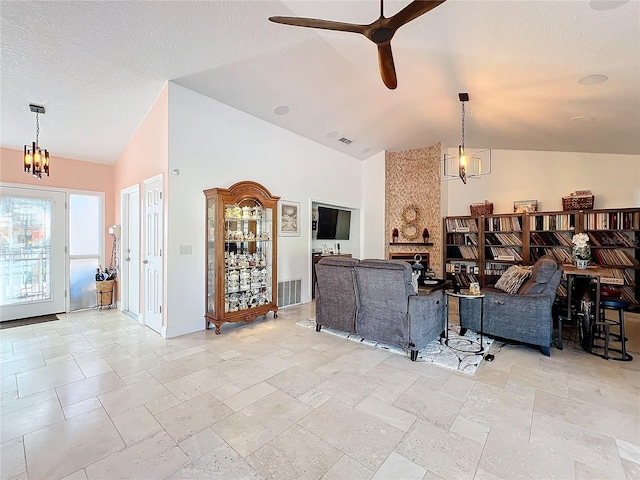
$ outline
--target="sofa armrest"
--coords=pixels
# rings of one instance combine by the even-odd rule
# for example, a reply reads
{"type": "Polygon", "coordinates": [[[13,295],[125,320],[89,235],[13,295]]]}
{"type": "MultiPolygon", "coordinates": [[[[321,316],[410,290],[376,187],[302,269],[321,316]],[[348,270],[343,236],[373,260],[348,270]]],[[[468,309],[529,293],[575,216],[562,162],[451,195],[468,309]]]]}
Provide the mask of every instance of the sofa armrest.
{"type": "Polygon", "coordinates": [[[408,311],[409,321],[409,340],[415,347],[411,348],[420,349],[433,340],[438,338],[445,328],[445,316],[444,293],[442,290],[437,290],[427,295],[413,295],[409,297],[408,311]]]}
{"type": "MultiPolygon", "coordinates": [[[[486,334],[518,341],[535,345],[546,346],[551,345],[553,333],[552,306],[554,298],[547,294],[539,294],[515,295],[493,290],[485,292],[484,307],[483,330],[486,334]]],[[[480,301],[460,298],[460,323],[461,327],[479,331],[480,307],[480,301]]]]}

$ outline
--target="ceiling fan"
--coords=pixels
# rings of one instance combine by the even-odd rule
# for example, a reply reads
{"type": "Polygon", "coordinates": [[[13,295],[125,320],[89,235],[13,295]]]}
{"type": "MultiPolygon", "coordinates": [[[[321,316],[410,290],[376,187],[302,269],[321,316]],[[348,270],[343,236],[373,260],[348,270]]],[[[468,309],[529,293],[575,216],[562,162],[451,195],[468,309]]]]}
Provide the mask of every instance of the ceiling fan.
{"type": "Polygon", "coordinates": [[[308,18],[277,16],[269,17],[270,21],[277,23],[296,26],[342,31],[362,34],[378,46],[379,67],[383,82],[390,89],[395,89],[397,85],[397,79],[390,42],[398,28],[442,4],[446,0],[414,0],[399,12],[389,18],[384,17],[383,8],[383,0],[380,0],[380,17],[369,25],[363,25],[308,18]]]}

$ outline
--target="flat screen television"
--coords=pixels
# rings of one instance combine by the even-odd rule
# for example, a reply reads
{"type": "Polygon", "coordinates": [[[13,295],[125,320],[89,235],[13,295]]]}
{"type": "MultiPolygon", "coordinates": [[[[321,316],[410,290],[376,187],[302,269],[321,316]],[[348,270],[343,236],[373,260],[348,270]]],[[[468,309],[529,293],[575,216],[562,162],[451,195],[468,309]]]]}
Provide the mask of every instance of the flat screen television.
{"type": "Polygon", "coordinates": [[[318,210],[317,239],[336,240],[349,240],[351,211],[334,208],[318,206],[318,210]]]}

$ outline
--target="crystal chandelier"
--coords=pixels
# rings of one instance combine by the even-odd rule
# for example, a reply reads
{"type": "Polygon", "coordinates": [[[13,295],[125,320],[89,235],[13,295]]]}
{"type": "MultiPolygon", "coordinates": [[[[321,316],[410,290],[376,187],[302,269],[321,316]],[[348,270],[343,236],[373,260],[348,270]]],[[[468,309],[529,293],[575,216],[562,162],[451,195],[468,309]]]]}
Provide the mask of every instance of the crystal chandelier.
{"type": "Polygon", "coordinates": [[[41,105],[29,104],[30,110],[36,114],[36,134],[35,141],[30,145],[24,145],[24,172],[31,173],[37,178],[41,179],[44,172],[48,177],[50,172],[49,163],[49,153],[47,149],[42,149],[39,145],[39,132],[40,128],[39,123],[39,114],[45,114],[45,108],[41,105]]]}

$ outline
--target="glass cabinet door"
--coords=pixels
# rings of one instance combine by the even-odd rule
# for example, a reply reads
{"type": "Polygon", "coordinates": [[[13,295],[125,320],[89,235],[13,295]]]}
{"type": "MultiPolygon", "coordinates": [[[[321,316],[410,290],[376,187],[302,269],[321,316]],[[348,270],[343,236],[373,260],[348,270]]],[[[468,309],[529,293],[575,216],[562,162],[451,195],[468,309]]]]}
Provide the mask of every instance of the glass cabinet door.
{"type": "Polygon", "coordinates": [[[272,225],[273,213],[271,208],[266,208],[254,199],[249,199],[236,204],[225,204],[225,246],[224,250],[225,264],[225,313],[231,313],[250,309],[272,303],[272,289],[271,285],[272,273],[272,225]]]}
{"type": "Polygon", "coordinates": [[[207,265],[207,314],[215,314],[215,292],[216,282],[215,278],[216,266],[215,243],[215,226],[216,214],[215,209],[216,203],[214,198],[207,198],[207,236],[206,257],[207,265]]]}

